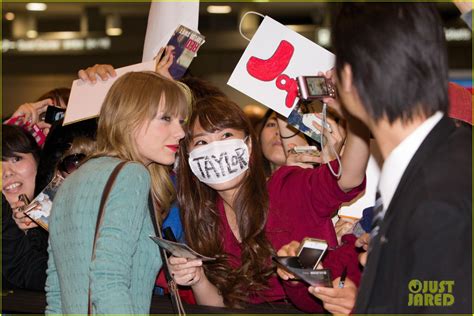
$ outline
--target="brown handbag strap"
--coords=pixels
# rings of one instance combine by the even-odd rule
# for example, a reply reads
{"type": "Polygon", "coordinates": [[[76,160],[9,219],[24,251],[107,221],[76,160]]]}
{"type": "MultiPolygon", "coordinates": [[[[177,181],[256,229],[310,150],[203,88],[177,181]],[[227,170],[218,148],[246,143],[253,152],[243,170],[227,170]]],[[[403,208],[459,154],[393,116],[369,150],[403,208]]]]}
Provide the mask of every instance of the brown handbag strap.
{"type": "MultiPolygon", "coordinates": [[[[171,275],[169,271],[169,267],[168,256],[165,250],[160,247],[160,253],[162,257],[163,269],[165,277],[167,282],[173,308],[176,315],[181,316],[186,316],[186,312],[182,303],[181,296],[180,298],[178,287],[175,281],[171,275]]],[[[156,211],[151,192],[150,193],[148,199],[148,203],[150,215],[156,235],[161,238],[163,238],[162,230],[161,229],[156,218],[156,211]]]]}
{"type": "MultiPolygon", "coordinates": [[[[96,242],[99,235],[99,231],[103,221],[105,206],[110,192],[118,175],[121,170],[125,165],[128,161],[121,161],[114,169],[110,175],[108,180],[104,188],[102,195],[98,214],[97,218],[95,231],[92,250],[91,263],[95,258],[95,254],[96,242]]],[[[90,278],[89,278],[88,301],[88,315],[92,314],[91,290],[90,285],[90,278]]]]}

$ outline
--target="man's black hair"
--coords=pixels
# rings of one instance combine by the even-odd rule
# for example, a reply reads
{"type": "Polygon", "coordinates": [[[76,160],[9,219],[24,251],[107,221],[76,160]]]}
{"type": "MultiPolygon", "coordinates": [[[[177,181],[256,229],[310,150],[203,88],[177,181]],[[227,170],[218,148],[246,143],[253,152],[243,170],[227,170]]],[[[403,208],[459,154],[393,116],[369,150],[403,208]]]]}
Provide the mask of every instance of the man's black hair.
{"type": "Polygon", "coordinates": [[[345,63],[352,67],[353,81],[366,110],[376,122],[385,117],[391,122],[400,119],[405,122],[418,115],[430,116],[437,111],[446,113],[448,108],[448,66],[444,32],[441,20],[434,4],[426,3],[344,3],[338,13],[332,29],[334,51],[336,55],[336,72],[340,76],[345,63]]]}

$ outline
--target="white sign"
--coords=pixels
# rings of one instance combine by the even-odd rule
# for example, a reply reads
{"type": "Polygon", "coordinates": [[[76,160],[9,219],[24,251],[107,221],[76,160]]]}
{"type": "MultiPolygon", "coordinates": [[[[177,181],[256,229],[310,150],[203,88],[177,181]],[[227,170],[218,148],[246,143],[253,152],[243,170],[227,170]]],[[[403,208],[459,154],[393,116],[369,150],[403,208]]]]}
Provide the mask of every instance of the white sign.
{"type": "Polygon", "coordinates": [[[233,87],[286,117],[288,117],[292,109],[298,101],[298,91],[296,77],[306,75],[315,75],[320,71],[325,72],[334,66],[335,58],[334,54],[267,16],[266,16],[251,41],[229,79],[228,84],[233,87]]]}
{"type": "Polygon", "coordinates": [[[116,69],[116,77],[103,81],[98,78],[95,84],[78,79],[73,82],[63,125],[74,123],[80,121],[98,116],[103,102],[112,84],[121,76],[126,73],[134,71],[155,71],[155,60],[147,62],[116,69]]]}

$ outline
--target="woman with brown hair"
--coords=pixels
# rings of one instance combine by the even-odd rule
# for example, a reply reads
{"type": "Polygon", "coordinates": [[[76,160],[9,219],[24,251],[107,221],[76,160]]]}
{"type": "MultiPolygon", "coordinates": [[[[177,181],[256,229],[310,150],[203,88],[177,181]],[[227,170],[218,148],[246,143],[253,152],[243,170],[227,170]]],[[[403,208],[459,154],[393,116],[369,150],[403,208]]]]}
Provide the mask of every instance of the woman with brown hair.
{"type": "MultiPolygon", "coordinates": [[[[337,209],[341,203],[353,199],[364,187],[365,166],[368,158],[368,135],[358,136],[349,130],[345,151],[342,161],[344,172],[339,179],[333,177],[326,165],[313,169],[283,166],[273,173],[267,184],[261,163],[261,154],[257,139],[249,121],[241,109],[228,99],[211,97],[199,100],[191,117],[185,138],[180,144],[178,178],[178,197],[182,211],[186,241],[196,251],[206,256],[216,257],[215,261],[203,263],[199,260],[170,257],[170,269],[178,284],[191,286],[198,304],[220,306],[243,306],[248,303],[257,303],[279,301],[287,297],[282,285],[274,273],[271,256],[275,251],[288,242],[309,237],[326,239],[330,247],[337,247],[336,237],[331,221],[331,213],[337,209]]],[[[322,264],[332,269],[334,278],[339,276],[344,268],[340,264],[357,265],[357,254],[328,254],[322,264]]],[[[348,274],[357,278],[356,269],[351,269],[348,274]]],[[[333,169],[337,169],[337,164],[333,164],[333,169]]]]}
{"type": "Polygon", "coordinates": [[[122,76],[111,87],[102,106],[98,124],[96,150],[89,159],[62,184],[55,198],[50,220],[50,242],[46,289],[47,290],[47,314],[85,314],[88,310],[88,299],[92,305],[92,314],[145,314],[149,312],[154,281],[162,263],[158,248],[148,236],[155,233],[148,207],[148,198],[150,193],[158,210],[157,219],[161,219],[173,199],[174,191],[169,175],[170,167],[174,162],[179,142],[184,136],[183,124],[189,112],[190,97],[184,86],[151,72],[132,72],[122,76]],[[112,172],[121,161],[128,162],[119,173],[109,195],[95,245],[95,258],[91,260],[95,228],[104,187],[112,172]]]}

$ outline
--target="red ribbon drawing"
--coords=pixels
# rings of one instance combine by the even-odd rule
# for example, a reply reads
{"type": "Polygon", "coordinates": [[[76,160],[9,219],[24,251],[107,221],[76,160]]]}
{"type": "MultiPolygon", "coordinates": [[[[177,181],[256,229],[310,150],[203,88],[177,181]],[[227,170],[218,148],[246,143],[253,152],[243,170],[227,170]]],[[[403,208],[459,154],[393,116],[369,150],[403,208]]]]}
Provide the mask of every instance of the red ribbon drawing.
{"type": "Polygon", "coordinates": [[[275,79],[285,70],[289,63],[291,59],[294,52],[294,48],[292,44],[287,41],[282,40],[279,45],[274,54],[270,58],[265,60],[255,57],[251,57],[247,63],[247,70],[250,75],[259,80],[264,81],[271,81],[275,79]]]}

